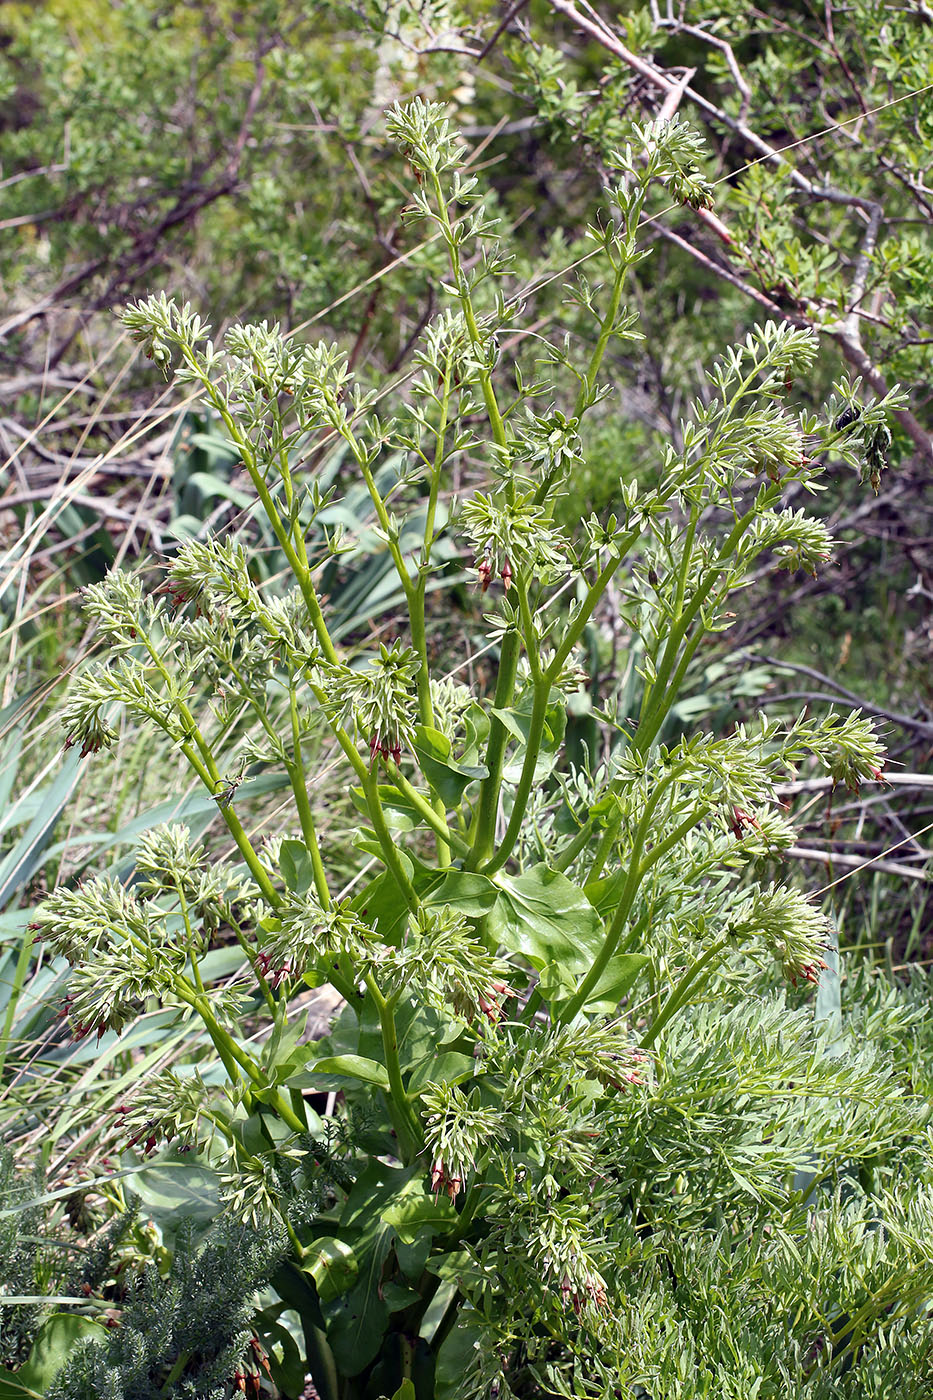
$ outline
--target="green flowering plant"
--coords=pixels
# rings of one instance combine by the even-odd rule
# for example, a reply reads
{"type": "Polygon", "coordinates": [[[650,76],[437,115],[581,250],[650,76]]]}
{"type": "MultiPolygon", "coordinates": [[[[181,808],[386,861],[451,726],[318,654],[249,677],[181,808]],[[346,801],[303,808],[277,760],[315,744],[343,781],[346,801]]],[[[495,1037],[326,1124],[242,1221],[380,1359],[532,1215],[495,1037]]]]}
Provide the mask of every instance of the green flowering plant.
{"type": "Polygon", "coordinates": [[[605,285],[582,281],[570,292],[594,321],[588,340],[541,346],[533,384],[500,347],[524,316],[504,250],[442,107],[415,99],[387,118],[414,174],[408,212],[449,250],[448,306],[425,327],[413,381],[385,420],[337,346],[300,344],[266,323],[233,327],[216,346],[197,314],[161,293],[126,308],[123,322],[164,373],[203,397],[226,427],[289,570],[284,590],[258,587],[242,540],[185,540],[154,591],[123,572],[85,590],[85,606],[109,652],[75,682],[63,716],[68,741],[90,752],[112,745],[118,720],[161,727],[216,804],[234,851],[219,861],[178,822],[142,839],[131,885],[103,876],[51,895],[37,914],[37,933],[74,967],[68,1018],[75,1036],[117,1030],[152,1002],[202,1023],[218,1055],[217,1069],[164,1070],[119,1107],[126,1144],[147,1155],[174,1145],[212,1173],[228,1214],[289,1243],[254,1324],[268,1377],[282,1395],[299,1395],[306,1370],[324,1400],[429,1400],[436,1396],[674,1395],[697,1354],[723,1386],[723,1355],[770,1356],[766,1394],[823,1394],[914,1338],[906,1323],[933,1288],[928,1193],[895,1200],[891,1176],[898,1153],[929,1165],[926,1123],[900,1077],[869,1051],[832,1049],[807,1006],[780,985],[818,983],[832,956],[832,923],[810,898],[768,873],[795,833],[776,801],[776,785],[808,762],[850,787],[882,781],[883,745],[861,714],[749,722],[720,737],[702,733],[665,744],[665,725],[703,640],[730,627],[732,602],[765,562],[815,572],[832,558],[828,530],[785,499],[819,489],[820,462],[833,452],[870,474],[894,393],[852,415],[796,413],[789,386],[815,359],[814,334],[769,321],[719,358],[648,489],[620,485],[616,511],[572,535],[554,522],[554,503],[585,453],[588,423],[613,395],[599,373],[610,341],[638,337],[637,317],[622,304],[649,187],[660,180],[681,205],[710,206],[698,140],[681,121],[634,130],[606,196],[612,215],[589,231],[605,285]],[[334,439],[370,495],[375,530],[399,577],[406,633],[373,649],[334,640],[319,572],[349,545],[336,531],[313,556],[307,541],[331,501],[304,466],[310,444],[334,439]],[[603,696],[604,760],[569,771],[562,744],[585,629],[610,599],[632,640],[641,692],[634,724],[603,696]],[[450,580],[436,546],[443,533],[460,541],[485,606],[496,672],[489,692],[435,673],[429,599],[450,580]],[[340,890],[330,868],[314,764],[323,744],[333,746],[358,820],[356,877],[340,890]],[[295,834],[254,842],[244,811],[248,775],[262,768],[283,776],[295,834]],[[698,1299],[731,1289],[734,1328],[713,1346],[686,1282],[696,1276],[698,1299]],[[307,991],[328,984],[344,1004],[324,1042],[306,1038],[307,991]],[[487,488],[444,510],[459,462],[485,463],[487,488]],[[868,1235],[877,1222],[872,1279],[859,1276],[847,1240],[868,1235]],[[211,978],[211,952],[222,940],[243,954],[234,976],[211,978]],[[769,1296],[785,1311],[777,1343],[769,1296]]]}

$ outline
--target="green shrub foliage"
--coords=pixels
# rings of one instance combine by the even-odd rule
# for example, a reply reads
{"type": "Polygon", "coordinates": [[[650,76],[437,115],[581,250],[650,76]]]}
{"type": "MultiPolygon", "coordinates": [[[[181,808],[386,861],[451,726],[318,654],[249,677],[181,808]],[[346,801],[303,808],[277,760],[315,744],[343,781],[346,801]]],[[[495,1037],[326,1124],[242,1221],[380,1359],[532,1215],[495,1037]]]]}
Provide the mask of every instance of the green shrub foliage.
{"type": "Polygon", "coordinates": [[[195,1238],[195,1226],[190,1222],[180,1224],[170,1271],[166,1279],[151,1265],[136,1282],[117,1325],[102,1342],[91,1342],[75,1352],[57,1377],[47,1400],[147,1400],[156,1395],[202,1400],[226,1400],[233,1393],[235,1377],[247,1374],[251,1349],[254,1295],[273,1271],[283,1248],[283,1236],[270,1232],[263,1237],[229,1219],[220,1222],[200,1244],[195,1238]]]}

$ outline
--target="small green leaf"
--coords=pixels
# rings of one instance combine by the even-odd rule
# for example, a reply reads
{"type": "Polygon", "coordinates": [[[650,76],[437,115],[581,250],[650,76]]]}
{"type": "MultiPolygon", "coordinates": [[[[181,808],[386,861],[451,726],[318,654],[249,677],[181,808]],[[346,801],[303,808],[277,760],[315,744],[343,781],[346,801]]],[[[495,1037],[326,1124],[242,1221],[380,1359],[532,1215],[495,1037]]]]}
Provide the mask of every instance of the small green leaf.
{"type": "Polygon", "coordinates": [[[281,873],[288,889],[299,895],[305,894],[313,885],[313,869],[310,855],[303,843],[296,840],[287,840],[282,842],[279,859],[281,873]]]}
{"type": "Polygon", "coordinates": [[[572,990],[574,982],[573,976],[559,964],[555,962],[549,962],[540,970],[537,989],[543,1000],[548,1003],[555,1003],[567,999],[572,990]]]}
{"type": "Polygon", "coordinates": [[[596,1012],[613,1012],[642,969],[650,960],[647,955],[634,953],[617,954],[610,959],[600,979],[585,1003],[588,1008],[596,1012]]]}
{"type": "Polygon", "coordinates": [[[480,874],[451,870],[445,873],[441,880],[422,894],[422,901],[425,905],[438,907],[446,905],[455,911],[472,918],[479,918],[491,910],[498,896],[498,890],[491,880],[480,874]]]}
{"type": "Polygon", "coordinates": [[[397,1283],[392,1280],[382,1285],[383,1299],[391,1312],[399,1311],[420,1300],[421,1296],[417,1290],[397,1283]]]}
{"type": "MultiPolygon", "coordinates": [[[[423,819],[412,802],[394,786],[379,784],[377,790],[386,823],[390,830],[410,831],[422,823],[423,819]]],[[[370,816],[366,795],[361,787],[352,787],[349,791],[350,798],[357,810],[368,820],[370,816]]]]}
{"type": "Polygon", "coordinates": [[[279,1391],[284,1395],[300,1395],[303,1389],[306,1370],[304,1359],[295,1339],[285,1326],[268,1314],[271,1310],[267,1309],[257,1315],[256,1320],[257,1331],[261,1337],[268,1357],[271,1377],[279,1391]],[[275,1347],[282,1347],[282,1360],[278,1359],[275,1347]]]}
{"type": "MultiPolygon", "coordinates": [[[[520,697],[517,705],[508,708],[490,707],[489,713],[496,716],[511,735],[524,747],[527,742],[531,727],[534,698],[533,690],[529,687],[520,697]]],[[[560,747],[566,727],[566,712],[564,700],[552,689],[546,711],[541,746],[543,752],[553,753],[560,747]]]]}
{"type": "Polygon", "coordinates": [[[354,1284],[359,1273],[359,1265],[353,1249],[342,1240],[330,1236],[316,1238],[308,1248],[302,1261],[302,1271],[310,1275],[314,1280],[321,1303],[325,1304],[346,1293],[354,1284]]]}
{"type": "Polygon", "coordinates": [[[341,1299],[334,1314],[329,1319],[327,1338],[338,1366],[343,1374],[351,1377],[359,1374],[377,1356],[389,1322],[389,1309],[377,1291],[377,1278],[368,1277],[356,1286],[346,1297],[341,1299]]]}
{"type": "Polygon", "coordinates": [[[399,1194],[398,1198],[382,1211],[381,1219],[393,1228],[404,1243],[411,1245],[421,1231],[427,1229],[433,1234],[447,1232],[457,1224],[458,1216],[453,1204],[446,1196],[435,1197],[427,1192],[422,1178],[409,1181],[399,1194]]]}
{"type": "MultiPolygon", "coordinates": [[[[403,996],[396,1005],[395,1014],[399,1061],[403,1070],[407,1070],[450,1038],[461,1026],[451,1017],[444,1017],[434,1008],[425,1005],[416,998],[403,996]]],[[[360,1009],[358,1052],[376,1058],[382,1055],[382,1030],[377,1008],[368,993],[360,1009]]]]}
{"type": "Polygon", "coordinates": [[[421,725],[416,728],[413,747],[423,774],[432,788],[449,808],[457,806],[470,783],[488,777],[488,769],[482,765],[472,765],[456,761],[451,758],[451,742],[442,732],[428,726],[421,725]]]}
{"type": "Polygon", "coordinates": [[[168,1162],[152,1164],[136,1174],[133,1183],[133,1191],[140,1197],[148,1214],[160,1224],[176,1224],[183,1218],[191,1218],[203,1222],[213,1219],[219,1212],[218,1177],[213,1171],[196,1163],[168,1162]]]}
{"type": "Polygon", "coordinates": [[[587,883],[585,887],[585,895],[603,918],[609,918],[617,907],[628,877],[628,870],[623,867],[607,876],[587,883]]]}
{"type": "Polygon", "coordinates": [[[316,1086],[320,1075],[336,1076],[353,1078],[389,1091],[389,1080],[385,1068],[377,1061],[358,1055],[346,1054],[320,1058],[307,1065],[305,1069],[290,1079],[290,1086],[296,1088],[312,1088],[316,1086]]]}
{"type": "Polygon", "coordinates": [[[351,908],[377,932],[384,942],[394,944],[401,936],[410,912],[408,904],[394,878],[384,871],[367,885],[352,902],[351,908]]]}
{"type": "Polygon", "coordinates": [[[406,1378],[394,1394],[391,1400],[415,1400],[416,1394],[415,1387],[411,1379],[406,1378]]]}
{"type": "MultiPolygon", "coordinates": [[[[633,953],[617,954],[611,958],[598,982],[584,1004],[588,1010],[601,1014],[613,1012],[641,970],[650,961],[646,955],[633,953]]],[[[542,997],[558,1007],[561,1002],[568,1001],[574,989],[563,982],[548,994],[542,986],[542,997]]]]}
{"type": "Polygon", "coordinates": [[[270,1281],[273,1288],[280,1299],[296,1312],[304,1325],[324,1329],[325,1323],[316,1286],[313,1279],[301,1272],[295,1264],[287,1262],[280,1266],[270,1281]]]}
{"type": "Polygon", "coordinates": [[[475,1075],[477,1071],[477,1063],[472,1057],[455,1051],[438,1053],[432,1053],[413,1066],[407,1086],[409,1093],[414,1093],[428,1083],[451,1085],[458,1084],[475,1075]]]}
{"type": "MultiPolygon", "coordinates": [[[[367,855],[374,856],[384,867],[386,863],[385,855],[382,846],[372,831],[364,830],[352,841],[355,848],[367,855]]],[[[396,844],[395,850],[402,868],[410,880],[414,874],[414,866],[407,852],[396,844]]]]}

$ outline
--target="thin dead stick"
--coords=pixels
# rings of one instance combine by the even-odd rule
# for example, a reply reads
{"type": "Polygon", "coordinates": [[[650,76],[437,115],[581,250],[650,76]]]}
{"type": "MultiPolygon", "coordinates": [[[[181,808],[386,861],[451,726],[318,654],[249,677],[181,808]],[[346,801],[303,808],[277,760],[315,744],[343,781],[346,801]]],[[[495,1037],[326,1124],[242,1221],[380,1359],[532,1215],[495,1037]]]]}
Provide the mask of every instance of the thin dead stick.
{"type": "MultiPolygon", "coordinates": [[[[803,793],[830,791],[838,786],[835,780],[829,777],[815,778],[791,781],[775,785],[774,791],[780,797],[792,796],[803,793]]],[[[884,785],[909,788],[933,788],[933,775],[918,773],[891,773],[884,776],[884,785]]]]}
{"type": "MultiPolygon", "coordinates": [[[[852,873],[866,868],[868,863],[861,856],[844,853],[831,852],[814,848],[795,846],[786,850],[783,854],[795,859],[823,864],[830,867],[834,865],[850,869],[852,873]]],[[[933,879],[933,875],[925,870],[884,860],[880,855],[870,862],[872,869],[879,872],[926,883],[933,879]]]]}
{"type": "Polygon", "coordinates": [[[903,839],[882,851],[878,856],[869,858],[842,876],[813,893],[814,899],[826,893],[861,871],[867,870],[878,866],[881,861],[910,841],[917,839],[933,829],[933,821],[908,838],[903,839]]]}

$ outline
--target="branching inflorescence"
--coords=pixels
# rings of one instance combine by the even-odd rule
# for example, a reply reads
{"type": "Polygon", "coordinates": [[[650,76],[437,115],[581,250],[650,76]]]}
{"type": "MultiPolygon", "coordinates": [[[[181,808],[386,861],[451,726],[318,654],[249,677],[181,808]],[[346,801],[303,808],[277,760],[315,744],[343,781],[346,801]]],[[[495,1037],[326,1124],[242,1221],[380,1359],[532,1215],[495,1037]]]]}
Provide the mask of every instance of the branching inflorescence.
{"type": "MultiPolygon", "coordinates": [[[[834,547],[824,526],[784,501],[789,487],[814,490],[827,452],[857,453],[871,424],[868,473],[895,396],[823,419],[793,409],[789,382],[814,362],[814,334],[769,321],[717,361],[650,487],[620,486],[615,512],[572,537],[554,521],[554,500],[585,454],[589,414],[612,399],[600,371],[610,341],[638,336],[637,318],[622,302],[628,273],[643,255],[638,228],[652,181],[695,210],[712,204],[697,137],[679,120],[637,129],[615,163],[611,219],[590,230],[607,283],[573,290],[594,327],[585,346],[549,347],[533,390],[500,351],[502,334],[523,312],[508,295],[508,260],[442,108],[417,100],[388,114],[415,176],[409,209],[449,250],[448,306],[424,330],[412,391],[384,422],[337,345],[299,345],[266,324],[235,326],[217,347],[195,312],[160,293],[127,307],[122,320],[160,369],[200,395],[222,421],[272,531],[289,581],[282,592],[257,583],[243,542],[200,538],[181,543],[154,592],[123,572],[88,590],[84,601],[110,652],[74,682],[64,714],[67,741],[89,752],[113,745],[119,721],[160,727],[213,799],[234,847],[224,863],[179,823],[142,838],[132,887],[101,877],[47,899],[36,929],[74,968],[69,1015],[74,1033],[117,1031],[154,1003],[201,1020],[217,1052],[224,1083],[169,1071],[120,1108],[124,1135],[147,1151],[172,1138],[219,1173],[229,1208],[245,1222],[284,1221],[297,1267],[316,1284],[314,1383],[335,1400],[334,1375],[358,1376],[416,1335],[438,1286],[448,1290],[450,1316],[423,1345],[440,1350],[452,1326],[474,1329],[502,1384],[535,1374],[549,1346],[553,1394],[604,1348],[647,1346],[623,1295],[639,1259],[669,1306],[678,1220],[715,1207],[692,1196],[695,1154],[730,1121],[713,1009],[731,1026],[753,1000],[767,1002],[758,1031],[773,1058],[756,1081],[736,1031],[729,1052],[745,1077],[749,1161],[724,1141],[721,1229],[734,1230],[755,1199],[781,1200],[790,1231],[801,1200],[773,1103],[804,1120],[821,1088],[819,1039],[773,988],[775,963],[792,984],[819,981],[833,936],[829,919],[797,889],[760,874],[795,838],[775,799],[775,783],[811,761],[846,786],[880,780],[883,752],[872,722],[858,714],[740,724],[730,735],[663,740],[686,674],[706,638],[730,627],[730,606],[764,561],[816,572],[834,547]],[[344,648],[331,630],[319,571],[348,544],[334,533],[324,559],[308,555],[309,529],[330,500],[302,467],[309,439],[340,444],[346,469],[367,487],[376,537],[393,562],[404,607],[394,641],[344,648]],[[566,772],[561,743],[584,630],[613,596],[636,657],[641,696],[635,725],[606,723],[611,755],[587,783],[566,772]],[[427,638],[429,589],[445,583],[436,545],[443,531],[457,540],[488,607],[498,669],[490,695],[439,675],[427,638]],[[360,881],[339,899],[321,840],[314,770],[322,743],[339,757],[359,821],[360,881]],[[313,1190],[327,1132],[303,1092],[339,1088],[358,1139],[344,1166],[341,1207],[312,1229],[301,1204],[313,1190]],[[231,760],[226,735],[248,735],[248,758],[285,775],[298,835],[259,848],[249,836],[243,763],[231,760]],[[303,1044],[297,997],[329,982],[347,1003],[328,1046],[303,1044]],[[462,456],[485,460],[489,480],[448,518],[439,508],[462,456]],[[243,969],[230,983],[211,983],[207,956],[219,941],[241,945],[243,969]],[[348,1289],[370,1326],[353,1352],[343,1298],[348,1289]],[[336,1294],[324,1265],[325,1246],[355,1259],[336,1294]],[[529,857],[536,812],[551,816],[545,859],[529,857]],[[416,543],[404,526],[416,491],[424,522],[416,543]],[[244,1010],[268,1023],[265,1037],[242,1036],[244,1010]],[[789,1018],[794,1053],[779,1051],[779,1007],[789,1018]],[[398,451],[408,465],[387,487],[381,468],[398,451]],[[406,1294],[394,1311],[384,1299],[388,1283],[406,1294]],[[688,1060],[697,1096],[685,1107],[688,1060]],[[665,1126],[652,1147],[651,1115],[665,1126]]],[[[833,1060],[833,1095],[852,1106],[845,1151],[858,1158],[863,1106],[888,1104],[890,1085],[833,1060]]]]}

